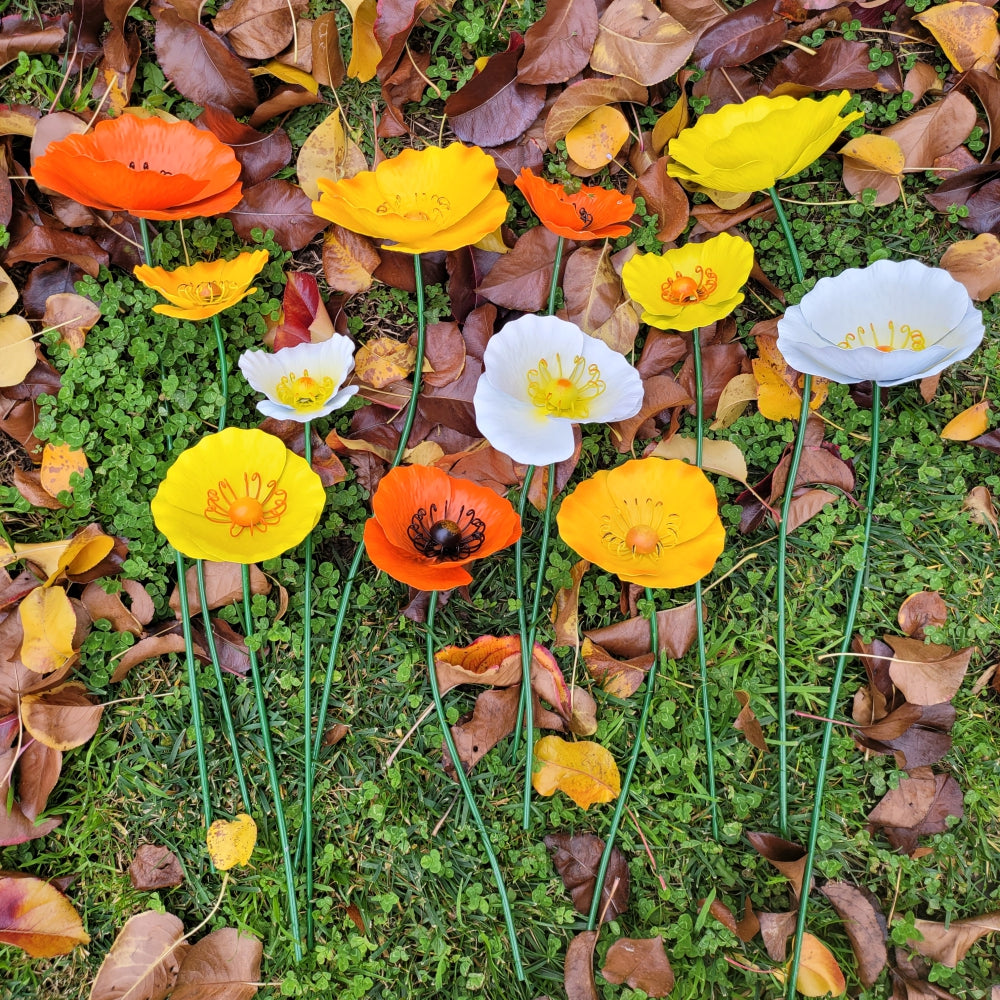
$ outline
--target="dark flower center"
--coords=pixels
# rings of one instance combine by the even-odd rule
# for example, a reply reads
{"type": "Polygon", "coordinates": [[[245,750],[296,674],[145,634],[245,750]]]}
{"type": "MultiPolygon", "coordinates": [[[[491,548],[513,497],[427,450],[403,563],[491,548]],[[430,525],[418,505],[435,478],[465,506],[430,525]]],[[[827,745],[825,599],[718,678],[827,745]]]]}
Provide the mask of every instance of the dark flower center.
{"type": "Polygon", "coordinates": [[[422,555],[445,561],[451,561],[468,558],[481,548],[485,539],[485,521],[475,516],[475,511],[463,505],[456,516],[449,517],[448,503],[444,503],[443,517],[439,518],[437,504],[431,504],[429,510],[422,507],[415,512],[407,529],[407,535],[417,551],[422,555]]]}

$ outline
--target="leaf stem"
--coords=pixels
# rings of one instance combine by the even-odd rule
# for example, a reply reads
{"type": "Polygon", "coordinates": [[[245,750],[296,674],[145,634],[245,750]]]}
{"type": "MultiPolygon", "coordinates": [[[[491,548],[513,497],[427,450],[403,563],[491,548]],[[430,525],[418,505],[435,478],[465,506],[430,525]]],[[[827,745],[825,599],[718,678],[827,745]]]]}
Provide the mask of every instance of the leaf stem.
{"type": "Polygon", "coordinates": [[[230,744],[236,776],[245,810],[248,814],[252,813],[251,801],[242,764],[234,723],[217,650],[208,604],[203,559],[195,561],[199,599],[202,612],[207,647],[212,664],[226,735],[230,744]]]}
{"type": "MultiPolygon", "coordinates": [[[[523,547],[524,537],[523,528],[529,494],[529,487],[535,471],[535,465],[527,465],[518,506],[518,515],[522,528],[522,533],[515,542],[514,553],[515,588],[518,599],[518,616],[522,670],[522,683],[520,693],[518,714],[512,742],[512,755],[516,759],[519,749],[522,730],[526,715],[528,719],[528,738],[529,744],[533,725],[533,707],[530,684],[531,647],[528,641],[527,611],[523,569],[523,547]]],[[[530,794],[526,787],[524,795],[526,800],[530,794]]]]}
{"type": "Polygon", "coordinates": [[[555,312],[555,307],[556,297],[559,285],[559,277],[565,242],[565,237],[559,235],[557,243],[553,271],[550,284],[550,288],[547,309],[547,315],[553,315],[555,312]]]}
{"type": "MultiPolygon", "coordinates": [[[[714,740],[712,730],[712,719],[709,700],[702,583],[700,579],[694,584],[698,656],[700,680],[700,694],[706,753],[706,764],[712,836],[717,842],[719,835],[719,821],[715,769],[714,740]]],[[[694,329],[692,335],[696,404],[696,465],[701,467],[703,459],[704,417],[704,400],[700,330],[694,329]]]]}
{"type": "Polygon", "coordinates": [[[228,362],[226,354],[225,344],[219,314],[217,313],[211,317],[216,341],[219,359],[220,380],[223,399],[220,408],[218,423],[218,431],[225,429],[229,396],[228,377],[228,362]]]}
{"type": "MultiPolygon", "coordinates": [[[[804,379],[800,417],[789,465],[782,504],[778,536],[776,591],[777,608],[776,641],[779,737],[778,741],[779,763],[779,829],[783,837],[788,837],[788,787],[787,686],[786,591],[786,573],[788,522],[807,429],[811,391],[811,375],[805,375],[804,379]]],[[[801,284],[805,280],[800,257],[789,222],[775,187],[771,186],[769,193],[790,252],[797,281],[801,284]]]]}
{"type": "Polygon", "coordinates": [[[853,636],[854,627],[866,576],[877,481],[880,419],[880,387],[874,383],[871,409],[871,440],[869,474],[861,560],[857,570],[846,617],[844,635],[831,686],[827,720],[824,724],[818,771],[813,793],[813,804],[805,863],[802,879],[802,891],[797,918],[793,956],[788,978],[787,1000],[795,1000],[797,977],[808,908],[809,888],[815,860],[822,809],[827,766],[839,696],[839,691],[853,636]]]}
{"type": "Polygon", "coordinates": [[[484,850],[488,857],[500,898],[517,979],[521,982],[526,981],[507,891],[496,855],[493,849],[487,829],[478,808],[463,764],[459,756],[447,718],[436,674],[434,655],[434,623],[438,592],[432,590],[429,601],[426,628],[427,661],[433,698],[437,714],[442,730],[445,744],[463,794],[480,836],[484,850]]]}
{"type": "Polygon", "coordinates": [[[596,929],[604,883],[616,837],[625,808],[629,790],[641,750],[651,706],[660,659],[657,616],[652,589],[646,588],[646,598],[650,605],[650,634],[653,657],[646,680],[647,685],[632,753],[627,767],[598,868],[587,926],[588,931],[596,929]]]}
{"type": "MultiPolygon", "coordinates": [[[[270,727],[261,674],[257,653],[252,644],[247,641],[253,685],[261,728],[262,741],[270,782],[284,865],[292,936],[296,962],[301,961],[302,953],[297,902],[295,891],[293,867],[279,780],[271,738],[270,727]]],[[[251,589],[249,565],[244,563],[241,567],[243,596],[242,611],[245,633],[249,641],[253,630],[253,620],[251,602],[251,589]]]]}
{"type": "MultiPolygon", "coordinates": [[[[311,531],[304,541],[304,585],[303,640],[304,675],[303,684],[304,718],[304,775],[306,788],[311,791],[315,782],[311,724],[312,644],[312,603],[313,535],[311,531]]],[[[313,805],[311,794],[306,794],[303,806],[303,823],[305,834],[306,917],[307,950],[312,950],[315,945],[313,904],[314,888],[313,805]]],[[[304,421],[304,457],[307,465],[312,466],[311,421],[304,421]]]]}

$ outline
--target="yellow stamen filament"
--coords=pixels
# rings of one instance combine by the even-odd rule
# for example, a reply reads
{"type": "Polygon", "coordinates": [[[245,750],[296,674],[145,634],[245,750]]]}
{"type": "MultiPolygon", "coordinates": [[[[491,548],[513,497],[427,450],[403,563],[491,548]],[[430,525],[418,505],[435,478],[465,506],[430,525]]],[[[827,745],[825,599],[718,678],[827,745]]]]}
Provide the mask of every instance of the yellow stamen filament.
{"type": "Polygon", "coordinates": [[[873,348],[886,353],[898,350],[922,351],[926,346],[924,334],[918,329],[912,328],[907,324],[902,324],[897,328],[893,320],[889,320],[886,325],[888,330],[876,330],[875,324],[870,323],[867,329],[859,325],[855,333],[848,333],[843,341],[839,342],[837,346],[843,349],[851,349],[864,346],[873,348]]]}
{"type": "Polygon", "coordinates": [[[335,391],[336,385],[331,376],[325,376],[317,380],[312,378],[306,368],[300,377],[291,372],[281,378],[276,387],[275,394],[280,403],[301,412],[307,412],[319,409],[328,401],[335,391]]]}
{"type": "Polygon", "coordinates": [[[450,200],[442,195],[425,192],[416,192],[410,195],[397,194],[378,205],[375,210],[377,215],[397,215],[412,221],[442,221],[451,210],[450,200]]]}
{"type": "Polygon", "coordinates": [[[576,420],[587,420],[590,414],[590,403],[605,391],[607,385],[600,377],[600,368],[595,364],[588,365],[585,358],[576,355],[573,360],[573,367],[568,374],[564,372],[561,355],[555,354],[555,372],[550,367],[548,359],[541,358],[536,369],[531,369],[527,374],[529,400],[537,407],[550,415],[576,420]]]}
{"type": "Polygon", "coordinates": [[[191,305],[197,306],[214,305],[241,294],[244,286],[237,282],[228,280],[203,281],[180,284],[177,288],[176,295],[189,301],[191,305]]]}
{"type": "Polygon", "coordinates": [[[611,552],[618,557],[631,556],[635,558],[651,557],[655,559],[666,549],[672,548],[677,542],[679,514],[668,511],[663,502],[652,498],[621,499],[612,512],[602,516],[602,540],[611,552]]]}
{"type": "Polygon", "coordinates": [[[280,521],[287,508],[287,491],[276,488],[276,479],[265,485],[259,473],[243,473],[242,491],[237,491],[226,478],[219,481],[217,489],[210,488],[207,493],[204,517],[214,523],[230,525],[231,537],[238,537],[248,528],[252,537],[255,532],[265,533],[268,527],[275,525],[280,521]]]}

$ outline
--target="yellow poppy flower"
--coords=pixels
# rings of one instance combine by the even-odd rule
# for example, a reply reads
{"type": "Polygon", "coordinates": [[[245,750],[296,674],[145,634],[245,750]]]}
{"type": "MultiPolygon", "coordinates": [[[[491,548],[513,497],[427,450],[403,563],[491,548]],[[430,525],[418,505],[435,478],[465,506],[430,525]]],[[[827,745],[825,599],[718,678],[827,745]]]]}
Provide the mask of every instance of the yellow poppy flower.
{"type": "Polygon", "coordinates": [[[382,248],[413,254],[436,250],[451,250],[474,244],[496,230],[506,218],[508,203],[497,183],[498,171],[494,159],[479,148],[455,143],[443,148],[428,147],[420,151],[409,149],[378,164],[373,171],[365,171],[337,182],[319,178],[320,199],[312,203],[314,213],[359,234],[395,242],[382,248]]]}
{"type": "Polygon", "coordinates": [[[152,311],[180,319],[195,320],[205,319],[225,310],[258,290],[249,286],[268,261],[268,252],[264,250],[242,253],[230,261],[222,260],[203,262],[169,271],[159,267],[140,265],[134,269],[134,276],[148,287],[158,292],[173,305],[155,305],[152,311]]]}
{"type": "Polygon", "coordinates": [[[650,457],[629,461],[613,469],[600,471],[577,486],[564,500],[556,519],[561,537],[577,554],[626,581],[649,587],[681,587],[695,583],[710,571],[724,548],[724,529],[718,514],[715,490],[701,469],[679,460],[650,457]]]}
{"type": "Polygon", "coordinates": [[[229,428],[203,438],[199,443],[184,451],[170,468],[150,504],[155,524],[175,548],[187,557],[247,564],[274,558],[299,544],[317,524],[325,502],[325,491],[319,477],[302,458],[287,449],[279,438],[260,430],[229,428]]]}
{"type": "Polygon", "coordinates": [[[690,331],[729,315],[744,299],[742,289],[753,267],[753,247],[743,239],[723,233],[702,243],[690,243],[662,254],[636,254],[623,265],[622,280],[628,294],[643,310],[642,321],[654,327],[665,330],[690,331]]]}
{"type": "Polygon", "coordinates": [[[770,189],[778,180],[798,174],[824,153],[845,127],[864,115],[860,110],[841,118],[840,112],[852,97],[846,90],[818,101],[783,96],[774,98],[759,95],[742,104],[730,104],[713,113],[702,115],[693,126],[684,130],[669,143],[668,174],[684,182],[723,192],[747,192],[770,189]]]}

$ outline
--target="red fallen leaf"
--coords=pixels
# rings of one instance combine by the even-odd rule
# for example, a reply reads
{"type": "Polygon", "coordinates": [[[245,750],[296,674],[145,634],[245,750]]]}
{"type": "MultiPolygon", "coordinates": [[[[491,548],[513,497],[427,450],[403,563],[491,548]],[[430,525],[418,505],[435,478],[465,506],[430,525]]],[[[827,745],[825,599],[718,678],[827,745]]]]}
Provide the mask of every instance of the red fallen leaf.
{"type": "Polygon", "coordinates": [[[522,312],[536,312],[544,308],[547,303],[555,260],[555,254],[558,237],[540,224],[523,234],[509,253],[499,258],[478,288],[478,292],[496,305],[522,312]]]}
{"type": "Polygon", "coordinates": [[[328,339],[334,329],[320,294],[316,276],[307,272],[296,271],[287,273],[281,321],[274,330],[273,347],[276,351],[299,344],[328,339]]]}
{"type": "Polygon", "coordinates": [[[70,15],[65,13],[56,17],[40,14],[34,17],[26,18],[18,14],[12,14],[2,19],[2,34],[0,34],[0,67],[17,59],[20,52],[30,54],[54,54],[60,51],[65,41],[70,15]]]}
{"type": "MultiPolygon", "coordinates": [[[[598,866],[605,847],[604,841],[590,833],[575,834],[558,833],[545,836],[544,844],[552,854],[552,861],[572,899],[574,907],[579,914],[588,915],[592,903],[598,866]]],[[[630,878],[626,855],[617,847],[613,847],[602,892],[599,915],[604,914],[604,920],[614,919],[626,912],[629,900],[630,878]],[[612,898],[611,891],[617,882],[617,887],[612,898]]]]}
{"type": "Polygon", "coordinates": [[[527,29],[524,42],[524,52],[518,65],[518,79],[525,84],[564,83],[586,67],[598,32],[598,14],[595,0],[554,0],[546,5],[544,16],[527,29]]]}
{"type": "MultiPolygon", "coordinates": [[[[44,837],[62,823],[62,817],[51,817],[39,823],[34,823],[37,815],[33,808],[41,798],[47,797],[47,792],[41,787],[34,788],[34,794],[29,786],[27,801],[29,813],[24,811],[20,802],[13,800],[8,810],[10,782],[16,758],[15,749],[0,752],[0,846],[9,846],[44,837]]],[[[4,938],[0,927],[0,940],[9,940],[4,938]]],[[[40,678],[44,682],[48,683],[48,678],[40,678]]],[[[21,767],[25,766],[22,758],[21,767]]]]}
{"type": "Polygon", "coordinates": [[[407,59],[402,59],[393,73],[382,82],[382,98],[386,113],[379,121],[377,132],[378,137],[389,137],[395,135],[406,135],[410,132],[404,111],[405,104],[419,102],[427,88],[427,72],[432,57],[429,52],[411,52],[407,59]]]}
{"type": "Polygon", "coordinates": [[[215,34],[200,24],[185,20],[172,8],[162,8],[157,18],[154,44],[157,59],[163,71],[185,98],[205,106],[212,104],[221,106],[236,114],[247,113],[257,106],[258,100],[253,81],[246,67],[215,34]]]}
{"type": "Polygon", "coordinates": [[[291,161],[292,146],[287,134],[280,126],[266,135],[240,122],[228,110],[208,105],[195,120],[195,124],[206,127],[223,142],[230,145],[242,167],[241,180],[245,186],[251,187],[267,179],[291,161]]]}
{"type": "Polygon", "coordinates": [[[46,958],[70,953],[77,945],[89,943],[90,939],[76,910],[65,896],[45,881],[22,873],[8,872],[0,876],[0,941],[17,946],[33,958],[46,958]]]}
{"type": "Polygon", "coordinates": [[[231,221],[237,233],[245,240],[251,242],[253,229],[273,230],[275,241],[285,250],[300,250],[328,225],[327,221],[319,218],[313,214],[311,201],[302,189],[286,180],[270,179],[243,190],[243,198],[232,210],[223,216],[231,221]]]}
{"type": "Polygon", "coordinates": [[[532,124],[545,103],[546,89],[545,85],[529,85],[518,80],[517,64],[524,47],[524,39],[517,33],[512,31],[506,51],[490,57],[485,68],[445,101],[445,110],[455,134],[465,143],[483,146],[492,146],[511,141],[520,135],[532,124]]]}
{"type": "MultiPolygon", "coordinates": [[[[746,351],[741,342],[715,343],[705,343],[705,331],[702,331],[702,388],[704,413],[709,416],[715,415],[723,392],[728,384],[738,375],[750,373],[751,365],[746,351]]],[[[694,372],[693,355],[688,355],[677,377],[680,384],[693,396],[697,392],[694,372]]]]}
{"type": "Polygon", "coordinates": [[[944,181],[937,189],[925,194],[925,199],[939,211],[946,212],[951,204],[964,205],[969,209],[969,216],[959,220],[960,225],[976,233],[996,231],[1000,224],[1000,163],[985,163],[959,172],[944,181]]]}
{"type": "MultiPolygon", "coordinates": [[[[562,283],[565,305],[564,316],[587,333],[593,335],[610,319],[625,296],[621,281],[610,263],[608,241],[603,241],[599,248],[580,247],[568,256],[562,283]]],[[[626,353],[632,345],[627,345],[622,353],[626,353]]]]}
{"type": "Polygon", "coordinates": [[[449,646],[438,650],[435,654],[435,665],[440,689],[442,694],[461,684],[471,683],[505,687],[519,684],[521,677],[520,640],[518,636],[497,637],[488,635],[482,636],[466,647],[449,646]]]}
{"type": "Polygon", "coordinates": [[[703,33],[693,51],[692,60],[699,69],[708,70],[718,67],[737,67],[779,47],[783,42],[787,28],[787,22],[774,12],[775,0],[754,0],[750,4],[735,11],[714,24],[703,33]]]}
{"type": "Polygon", "coordinates": [[[496,316],[496,307],[488,303],[478,292],[478,287],[500,255],[472,247],[464,247],[448,253],[446,259],[448,278],[448,291],[453,314],[460,323],[465,323],[477,310],[486,309],[492,310],[492,320],[487,324],[479,323],[472,331],[464,330],[467,342],[474,331],[482,342],[481,348],[471,344],[468,352],[482,362],[485,339],[492,334],[496,316]]]}
{"type": "MultiPolygon", "coordinates": [[[[989,124],[989,139],[984,162],[990,162],[996,149],[1000,146],[1000,80],[981,70],[970,70],[962,75],[956,85],[959,90],[971,90],[976,93],[985,110],[989,124]]],[[[932,67],[927,67],[934,76],[934,82],[940,86],[940,82],[932,67]]],[[[910,85],[905,88],[911,90],[910,85]]]]}
{"type": "MultiPolygon", "coordinates": [[[[427,326],[427,343],[422,381],[423,385],[439,387],[445,386],[459,378],[465,368],[466,360],[465,343],[457,322],[437,322],[427,326]]],[[[416,334],[410,338],[415,348],[416,334]]]]}

